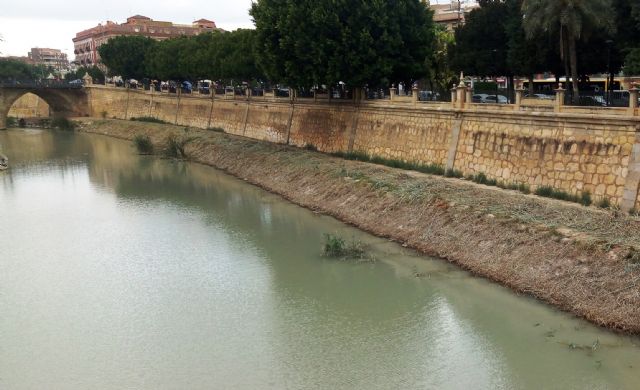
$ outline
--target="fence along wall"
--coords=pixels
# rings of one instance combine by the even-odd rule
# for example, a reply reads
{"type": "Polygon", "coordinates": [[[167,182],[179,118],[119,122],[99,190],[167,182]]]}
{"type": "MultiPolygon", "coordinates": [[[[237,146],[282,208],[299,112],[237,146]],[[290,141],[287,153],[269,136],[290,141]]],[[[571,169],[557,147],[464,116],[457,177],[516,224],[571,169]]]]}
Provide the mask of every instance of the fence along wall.
{"type": "Polygon", "coordinates": [[[575,194],[588,190],[596,200],[607,198],[611,203],[627,209],[640,208],[638,188],[640,181],[640,121],[638,117],[623,115],[608,115],[606,110],[596,113],[538,111],[528,108],[522,111],[506,110],[492,110],[491,106],[470,105],[464,108],[441,104],[420,104],[389,102],[365,102],[359,105],[339,103],[316,103],[311,99],[293,102],[283,99],[228,100],[206,96],[181,96],[99,87],[90,87],[91,112],[92,116],[125,119],[149,116],[179,125],[206,128],[219,127],[232,134],[278,143],[286,143],[301,147],[312,145],[322,152],[349,152],[358,151],[382,157],[426,164],[437,164],[462,171],[465,175],[484,173],[488,178],[515,184],[527,184],[533,189],[542,186],[549,186],[575,194]]]}

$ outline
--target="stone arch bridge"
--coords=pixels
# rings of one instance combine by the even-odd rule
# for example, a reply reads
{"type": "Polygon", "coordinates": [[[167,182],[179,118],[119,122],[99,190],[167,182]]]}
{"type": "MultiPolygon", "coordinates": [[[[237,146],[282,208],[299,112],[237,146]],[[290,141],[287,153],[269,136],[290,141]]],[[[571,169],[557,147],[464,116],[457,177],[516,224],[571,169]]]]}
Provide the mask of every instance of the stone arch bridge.
{"type": "Polygon", "coordinates": [[[7,116],[10,109],[14,102],[27,93],[32,93],[43,99],[49,106],[54,116],[58,115],[71,117],[86,116],[88,113],[88,100],[86,91],[81,85],[65,82],[58,81],[24,82],[13,81],[11,82],[0,82],[0,129],[5,129],[7,116]]]}

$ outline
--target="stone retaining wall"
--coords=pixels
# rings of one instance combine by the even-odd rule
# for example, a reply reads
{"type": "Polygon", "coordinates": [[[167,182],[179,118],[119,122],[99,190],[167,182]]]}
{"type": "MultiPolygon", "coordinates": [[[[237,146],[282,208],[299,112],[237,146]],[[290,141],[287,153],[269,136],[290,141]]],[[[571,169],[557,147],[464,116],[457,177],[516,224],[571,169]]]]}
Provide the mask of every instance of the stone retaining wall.
{"type": "Polygon", "coordinates": [[[544,185],[578,195],[588,190],[596,201],[607,198],[611,203],[627,209],[640,208],[640,141],[637,136],[640,125],[640,118],[624,115],[627,111],[566,109],[561,112],[551,112],[544,107],[523,106],[522,111],[471,104],[464,108],[455,108],[451,105],[433,104],[413,104],[409,102],[364,102],[358,105],[352,103],[306,100],[293,103],[286,99],[248,99],[240,97],[236,100],[195,95],[180,96],[91,86],[89,97],[92,116],[125,119],[148,116],[174,124],[202,128],[221,128],[229,133],[256,139],[302,147],[311,145],[323,152],[363,152],[389,159],[396,159],[425,164],[439,164],[446,168],[459,170],[466,175],[484,173],[489,178],[512,184],[527,184],[533,189],[544,185]]]}

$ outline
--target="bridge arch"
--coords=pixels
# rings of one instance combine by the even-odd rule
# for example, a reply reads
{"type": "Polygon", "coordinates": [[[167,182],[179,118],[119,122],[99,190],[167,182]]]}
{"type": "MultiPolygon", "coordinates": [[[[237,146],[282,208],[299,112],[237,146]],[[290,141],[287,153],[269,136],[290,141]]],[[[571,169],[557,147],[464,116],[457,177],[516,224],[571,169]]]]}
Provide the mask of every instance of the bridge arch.
{"type": "Polygon", "coordinates": [[[83,89],[73,88],[73,89],[42,87],[21,88],[19,87],[4,87],[0,86],[0,129],[6,128],[6,120],[10,109],[15,102],[21,97],[26,94],[31,93],[37,96],[43,100],[49,105],[51,114],[56,115],[72,117],[84,116],[88,115],[88,101],[86,91],[83,89]]]}

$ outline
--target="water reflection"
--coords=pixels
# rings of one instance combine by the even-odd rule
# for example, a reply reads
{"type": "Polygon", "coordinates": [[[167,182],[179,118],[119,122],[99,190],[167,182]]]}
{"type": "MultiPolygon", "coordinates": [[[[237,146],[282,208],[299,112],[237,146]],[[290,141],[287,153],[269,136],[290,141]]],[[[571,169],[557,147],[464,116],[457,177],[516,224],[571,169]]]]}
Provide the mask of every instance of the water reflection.
{"type": "Polygon", "coordinates": [[[637,339],[611,335],[455,269],[444,262],[422,258],[405,249],[287,203],[270,194],[204,166],[136,156],[128,143],[99,136],[61,133],[12,131],[0,134],[0,143],[10,154],[12,169],[0,177],[0,244],[4,251],[0,264],[0,334],[0,387],[15,389],[38,388],[325,388],[346,389],[432,388],[445,389],[632,388],[636,377],[633,366],[640,363],[637,339]],[[371,264],[332,261],[319,256],[323,234],[331,232],[365,241],[379,262],[371,264]],[[568,347],[592,345],[596,339],[601,347],[595,350],[568,347]]]}

